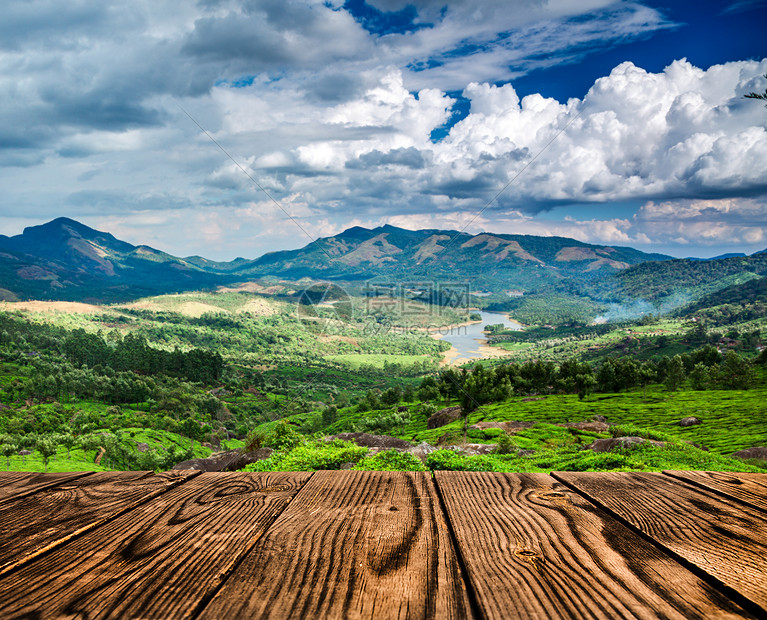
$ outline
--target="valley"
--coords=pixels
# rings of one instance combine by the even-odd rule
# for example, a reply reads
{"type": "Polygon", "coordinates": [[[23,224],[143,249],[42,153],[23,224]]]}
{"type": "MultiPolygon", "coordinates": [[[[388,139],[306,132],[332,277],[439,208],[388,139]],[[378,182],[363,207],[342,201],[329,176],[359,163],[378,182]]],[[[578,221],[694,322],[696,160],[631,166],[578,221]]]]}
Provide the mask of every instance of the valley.
{"type": "Polygon", "coordinates": [[[590,247],[572,240],[482,234],[463,238],[450,232],[352,229],[298,251],[223,264],[199,259],[176,259],[58,219],[45,228],[53,237],[40,244],[41,230],[31,234],[38,245],[4,240],[0,326],[0,464],[7,468],[56,471],[114,469],[164,469],[216,453],[259,453],[249,469],[456,469],[505,471],[698,469],[764,471],[758,449],[734,459],[732,453],[765,446],[767,380],[765,254],[681,262],[629,250],[590,247]],[[19,263],[45,265],[57,277],[36,281],[19,263]],[[160,270],[137,286],[130,278],[147,274],[147,255],[160,270]],[[319,278],[319,252],[337,256],[319,278]],[[187,274],[188,282],[163,278],[166,268],[187,274]],[[154,283],[169,290],[143,295],[154,283]],[[446,253],[445,263],[427,263],[446,253]]]}

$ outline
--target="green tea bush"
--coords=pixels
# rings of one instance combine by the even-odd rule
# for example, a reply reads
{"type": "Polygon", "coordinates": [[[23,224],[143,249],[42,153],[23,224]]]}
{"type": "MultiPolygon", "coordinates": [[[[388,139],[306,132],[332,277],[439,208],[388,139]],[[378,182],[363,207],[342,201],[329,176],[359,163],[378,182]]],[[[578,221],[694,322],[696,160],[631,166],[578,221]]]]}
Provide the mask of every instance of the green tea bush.
{"type": "Polygon", "coordinates": [[[343,464],[350,463],[357,463],[365,454],[367,449],[346,441],[336,440],[329,442],[312,440],[290,448],[284,448],[275,452],[270,458],[245,466],[244,471],[301,471],[334,470],[340,469],[343,464]]]}
{"type": "Polygon", "coordinates": [[[617,425],[610,427],[609,431],[612,437],[636,436],[651,440],[660,441],[673,441],[673,438],[669,435],[665,433],[628,423],[629,424],[617,425]]]}
{"type": "Polygon", "coordinates": [[[385,450],[373,456],[366,457],[359,461],[353,469],[357,470],[372,471],[427,471],[427,468],[423,465],[419,459],[409,452],[400,452],[396,450],[385,450]]]}
{"type": "Polygon", "coordinates": [[[509,454],[517,451],[517,446],[514,440],[509,434],[504,432],[499,438],[497,443],[496,454],[509,454]]]}
{"type": "Polygon", "coordinates": [[[436,450],[428,455],[426,461],[426,466],[431,470],[472,471],[497,471],[494,460],[485,455],[477,456],[468,456],[452,450],[436,450]]]}

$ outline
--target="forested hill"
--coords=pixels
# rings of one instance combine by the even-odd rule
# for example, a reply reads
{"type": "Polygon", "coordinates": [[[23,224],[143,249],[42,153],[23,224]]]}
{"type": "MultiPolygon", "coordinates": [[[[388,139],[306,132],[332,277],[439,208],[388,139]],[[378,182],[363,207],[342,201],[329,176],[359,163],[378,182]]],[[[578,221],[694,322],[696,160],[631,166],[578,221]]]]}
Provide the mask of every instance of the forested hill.
{"type": "Polygon", "coordinates": [[[69,218],[59,218],[46,224],[26,228],[22,234],[11,237],[0,235],[0,299],[12,301],[19,299],[61,300],[70,301],[121,301],[158,293],[189,290],[212,286],[222,281],[222,277],[192,263],[146,246],[136,246],[117,239],[109,233],[97,231],[69,218]]]}
{"type": "Polygon", "coordinates": [[[389,226],[372,229],[354,227],[338,235],[317,240],[298,250],[270,253],[254,260],[236,259],[230,262],[215,262],[199,256],[179,258],[143,245],[136,246],[67,218],[59,218],[43,225],[30,227],[14,237],[0,236],[0,298],[84,301],[119,301],[161,293],[193,290],[270,276],[293,280],[304,278],[344,281],[363,281],[377,277],[399,282],[416,279],[443,280],[470,282],[473,290],[538,292],[565,287],[576,281],[601,279],[641,262],[669,260],[670,256],[647,254],[631,248],[591,245],[567,238],[482,233],[477,235],[441,230],[412,231],[389,226]]]}
{"type": "Polygon", "coordinates": [[[695,302],[680,309],[677,314],[686,317],[697,317],[710,326],[717,326],[728,325],[738,322],[759,319],[767,316],[767,277],[755,277],[746,282],[729,286],[703,297],[695,302]]]}
{"type": "MultiPolygon", "coordinates": [[[[686,259],[677,259],[661,262],[646,263],[633,266],[617,274],[616,278],[619,283],[619,295],[625,298],[639,298],[656,302],[661,302],[670,297],[685,297],[692,301],[714,293],[767,275],[767,253],[761,252],[750,256],[701,261],[686,259]]],[[[718,299],[712,298],[703,303],[714,305],[718,299]]],[[[729,289],[729,294],[737,296],[737,289],[729,289]]],[[[731,303],[723,299],[719,303],[731,303]]]]}
{"type": "Polygon", "coordinates": [[[257,275],[277,275],[288,278],[319,277],[334,279],[366,279],[375,277],[428,278],[446,277],[477,282],[479,287],[495,290],[510,286],[523,291],[540,290],[565,278],[610,274],[641,262],[669,260],[669,256],[644,253],[633,248],[590,245],[570,238],[488,233],[473,235],[447,230],[425,230],[411,231],[387,225],[376,229],[351,228],[336,236],[320,239],[299,250],[271,253],[240,267],[239,273],[257,275]]]}
{"type": "Polygon", "coordinates": [[[29,227],[20,235],[9,237],[0,235],[0,300],[32,299],[106,302],[121,301],[162,293],[204,289],[271,276],[291,280],[306,278],[360,283],[375,278],[388,282],[443,281],[470,283],[473,292],[490,291],[495,302],[509,298],[505,295],[562,293],[573,298],[586,295],[595,301],[622,301],[640,299],[676,307],[729,286],[740,284],[767,274],[767,253],[707,260],[675,259],[659,254],[647,254],[632,248],[593,245],[566,238],[484,233],[473,235],[446,230],[407,230],[387,225],[372,229],[354,227],[332,237],[321,238],[300,249],[270,253],[253,260],[239,258],[229,262],[210,261],[199,256],[179,258],[144,245],[131,244],[67,218],[59,218],[44,225],[29,227]]]}

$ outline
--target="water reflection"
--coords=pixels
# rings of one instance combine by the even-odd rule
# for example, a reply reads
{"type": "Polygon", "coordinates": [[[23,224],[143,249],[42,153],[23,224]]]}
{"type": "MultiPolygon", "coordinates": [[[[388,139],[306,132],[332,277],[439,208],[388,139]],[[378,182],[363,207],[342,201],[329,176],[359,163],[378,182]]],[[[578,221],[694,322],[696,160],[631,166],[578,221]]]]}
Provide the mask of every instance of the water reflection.
{"type": "Polygon", "coordinates": [[[516,330],[522,329],[522,325],[503,314],[483,311],[479,313],[482,317],[481,322],[463,326],[443,329],[438,332],[442,334],[442,339],[450,343],[457,352],[449,361],[461,363],[473,359],[488,357],[487,353],[480,350],[481,346],[487,343],[487,335],[483,332],[484,326],[503,323],[506,328],[516,330]]]}

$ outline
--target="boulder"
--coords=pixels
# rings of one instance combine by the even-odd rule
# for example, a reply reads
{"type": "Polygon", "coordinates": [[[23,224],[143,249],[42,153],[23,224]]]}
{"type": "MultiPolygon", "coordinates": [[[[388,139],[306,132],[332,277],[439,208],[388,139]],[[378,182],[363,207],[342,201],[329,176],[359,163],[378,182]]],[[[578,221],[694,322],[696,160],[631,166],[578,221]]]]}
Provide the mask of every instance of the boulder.
{"type": "Polygon", "coordinates": [[[136,444],[136,447],[137,451],[143,453],[148,451],[150,447],[148,443],[140,442],[136,444]]]}
{"type": "Polygon", "coordinates": [[[194,470],[206,472],[234,471],[239,470],[251,463],[268,458],[273,452],[272,448],[265,447],[246,453],[239,450],[231,450],[211,455],[210,457],[194,459],[180,462],[173,467],[174,470],[194,470]]]}
{"type": "Polygon", "coordinates": [[[642,444],[649,443],[656,446],[665,446],[664,442],[655,441],[635,436],[625,436],[623,437],[599,439],[594,441],[586,447],[594,452],[607,452],[619,449],[630,449],[642,444]]]}
{"type": "Polygon", "coordinates": [[[219,437],[215,435],[212,435],[209,442],[203,442],[202,445],[214,451],[221,451],[221,441],[219,437]]]}
{"type": "Polygon", "coordinates": [[[418,458],[424,463],[429,454],[438,449],[427,442],[423,442],[415,446],[410,448],[409,452],[418,458]]]}
{"type": "Polygon", "coordinates": [[[331,436],[325,438],[329,440],[339,439],[352,442],[362,447],[390,449],[405,450],[409,450],[413,447],[411,443],[404,440],[389,436],[383,435],[376,435],[364,433],[342,433],[331,436]]]}
{"type": "Polygon", "coordinates": [[[439,428],[448,424],[460,418],[461,416],[461,406],[455,406],[444,408],[432,415],[427,421],[427,428],[432,429],[439,428]]]}
{"type": "Polygon", "coordinates": [[[702,422],[699,418],[693,416],[689,416],[684,418],[679,421],[679,425],[682,427],[688,427],[698,425],[702,422]]]}
{"type": "Polygon", "coordinates": [[[457,451],[468,456],[483,455],[494,453],[497,448],[497,444],[480,444],[468,443],[466,444],[453,447],[457,451]]]}
{"type": "Polygon", "coordinates": [[[753,447],[734,452],[730,456],[745,460],[758,460],[767,462],[767,447],[753,447]]]}
{"type": "Polygon", "coordinates": [[[598,422],[602,422],[607,423],[607,417],[602,415],[594,415],[592,418],[593,421],[598,422]]]}

